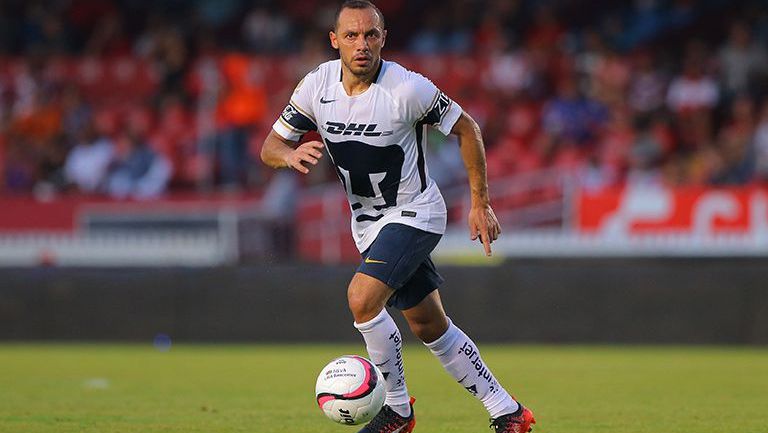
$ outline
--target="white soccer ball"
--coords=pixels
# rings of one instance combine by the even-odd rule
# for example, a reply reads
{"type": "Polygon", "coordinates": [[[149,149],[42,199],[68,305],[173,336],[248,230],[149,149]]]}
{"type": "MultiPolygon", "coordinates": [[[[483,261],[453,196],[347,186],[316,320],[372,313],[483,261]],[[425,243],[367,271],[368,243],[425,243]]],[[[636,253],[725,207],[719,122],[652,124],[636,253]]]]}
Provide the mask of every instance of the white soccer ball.
{"type": "Polygon", "coordinates": [[[385,399],[385,388],[384,377],[378,368],[368,359],[355,355],[346,355],[333,360],[324,367],[317,378],[315,391],[317,404],[327,417],[336,422],[348,425],[354,425],[368,422],[381,410],[385,399]]]}

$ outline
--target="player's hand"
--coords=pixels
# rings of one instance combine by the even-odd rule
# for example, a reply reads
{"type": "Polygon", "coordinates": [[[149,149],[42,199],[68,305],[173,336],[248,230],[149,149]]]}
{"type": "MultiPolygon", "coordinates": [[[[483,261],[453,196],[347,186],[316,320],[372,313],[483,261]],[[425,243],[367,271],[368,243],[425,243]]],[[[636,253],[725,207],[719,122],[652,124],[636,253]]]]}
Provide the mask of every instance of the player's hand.
{"type": "Polygon", "coordinates": [[[299,146],[286,155],[284,159],[288,167],[292,168],[304,174],[309,173],[309,169],[304,163],[310,164],[314,166],[323,155],[321,150],[324,146],[322,142],[318,141],[309,141],[299,146]]]}
{"type": "Polygon", "coordinates": [[[491,207],[489,205],[485,206],[472,207],[469,212],[468,221],[471,240],[479,239],[483,244],[486,256],[491,256],[491,243],[498,238],[501,233],[501,227],[491,207]]]}

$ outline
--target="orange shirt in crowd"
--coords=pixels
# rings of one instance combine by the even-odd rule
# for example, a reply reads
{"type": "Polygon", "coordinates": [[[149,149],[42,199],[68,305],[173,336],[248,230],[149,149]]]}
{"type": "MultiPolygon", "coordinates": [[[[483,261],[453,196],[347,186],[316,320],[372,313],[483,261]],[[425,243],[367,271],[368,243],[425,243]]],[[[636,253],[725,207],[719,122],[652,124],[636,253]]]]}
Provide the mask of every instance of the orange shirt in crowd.
{"type": "Polygon", "coordinates": [[[262,83],[251,74],[250,60],[247,56],[240,54],[228,54],[221,59],[221,67],[226,85],[217,110],[217,116],[218,124],[224,127],[229,126],[246,127],[255,124],[261,120],[267,111],[267,95],[262,83]]]}

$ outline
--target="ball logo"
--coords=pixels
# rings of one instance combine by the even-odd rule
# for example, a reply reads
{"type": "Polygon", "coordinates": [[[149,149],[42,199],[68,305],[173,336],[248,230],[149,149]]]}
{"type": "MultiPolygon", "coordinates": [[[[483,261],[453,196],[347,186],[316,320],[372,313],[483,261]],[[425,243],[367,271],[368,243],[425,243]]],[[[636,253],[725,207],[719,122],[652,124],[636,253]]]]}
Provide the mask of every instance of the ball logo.
{"type": "Polygon", "coordinates": [[[349,410],[339,409],[338,411],[341,419],[343,423],[350,424],[350,425],[356,423],[351,415],[349,410]]]}

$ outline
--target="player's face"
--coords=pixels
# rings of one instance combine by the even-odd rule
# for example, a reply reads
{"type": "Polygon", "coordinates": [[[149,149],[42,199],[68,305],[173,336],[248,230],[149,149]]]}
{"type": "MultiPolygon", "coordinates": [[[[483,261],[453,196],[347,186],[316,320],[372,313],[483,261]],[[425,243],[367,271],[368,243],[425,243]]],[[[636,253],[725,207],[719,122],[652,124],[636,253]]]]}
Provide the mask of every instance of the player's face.
{"type": "Polygon", "coordinates": [[[381,50],[385,43],[386,31],[382,28],[382,24],[375,10],[368,8],[363,9],[343,9],[339,16],[336,31],[329,32],[332,46],[339,51],[341,60],[348,70],[357,76],[363,77],[373,73],[379,62],[381,50]]]}

